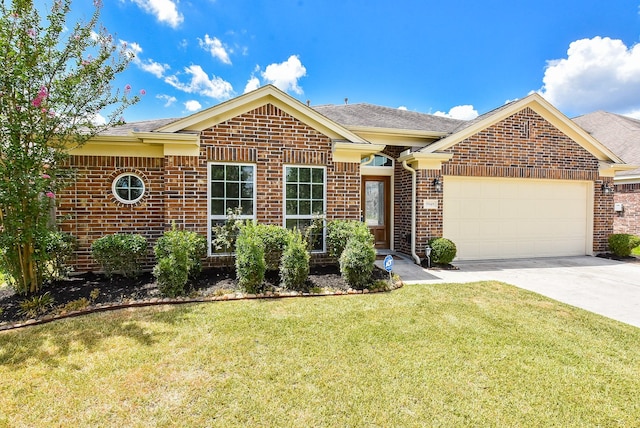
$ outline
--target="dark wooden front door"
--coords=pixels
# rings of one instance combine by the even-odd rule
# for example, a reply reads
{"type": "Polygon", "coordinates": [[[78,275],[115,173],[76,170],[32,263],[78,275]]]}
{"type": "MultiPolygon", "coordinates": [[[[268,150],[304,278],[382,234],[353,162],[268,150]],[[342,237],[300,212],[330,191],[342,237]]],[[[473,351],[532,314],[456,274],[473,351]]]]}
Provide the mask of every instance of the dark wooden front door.
{"type": "Polygon", "coordinates": [[[375,239],[375,247],[378,249],[390,249],[390,206],[391,202],[390,197],[390,177],[386,176],[362,176],[362,197],[363,217],[375,239]]]}

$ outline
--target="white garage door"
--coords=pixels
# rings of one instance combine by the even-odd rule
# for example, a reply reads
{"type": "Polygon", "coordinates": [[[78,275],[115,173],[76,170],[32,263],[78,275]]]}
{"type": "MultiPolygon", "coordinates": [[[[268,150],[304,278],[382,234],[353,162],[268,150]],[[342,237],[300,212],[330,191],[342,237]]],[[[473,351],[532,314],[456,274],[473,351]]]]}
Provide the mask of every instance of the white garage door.
{"type": "Polygon", "coordinates": [[[458,259],[463,260],[583,255],[591,253],[593,200],[591,182],[552,180],[476,178],[445,176],[443,208],[444,236],[452,240],[458,248],[458,259]]]}

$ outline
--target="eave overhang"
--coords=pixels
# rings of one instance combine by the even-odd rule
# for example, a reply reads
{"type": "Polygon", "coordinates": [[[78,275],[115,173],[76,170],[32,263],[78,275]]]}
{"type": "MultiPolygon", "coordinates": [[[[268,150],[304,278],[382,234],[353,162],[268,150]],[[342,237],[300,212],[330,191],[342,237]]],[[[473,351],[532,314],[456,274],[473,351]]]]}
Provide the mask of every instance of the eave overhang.
{"type": "Polygon", "coordinates": [[[199,134],[193,133],[168,133],[146,132],[132,132],[127,135],[118,136],[106,135],[100,135],[92,138],[81,146],[70,149],[69,154],[74,155],[97,156],[116,156],[160,158],[166,156],[199,156],[200,142],[199,134]]]}
{"type": "Polygon", "coordinates": [[[394,146],[422,147],[440,139],[448,134],[443,132],[424,131],[403,129],[391,128],[381,128],[357,126],[346,126],[349,130],[370,142],[376,144],[382,144],[394,146]]]}
{"type": "Polygon", "coordinates": [[[332,150],[333,160],[336,162],[345,162],[360,163],[363,158],[367,157],[380,152],[385,148],[385,144],[357,143],[338,141],[334,141],[332,145],[332,150]]]}
{"type": "Polygon", "coordinates": [[[403,153],[398,159],[399,162],[405,162],[405,161],[415,169],[425,169],[440,170],[443,163],[448,161],[453,157],[453,153],[436,153],[414,152],[409,152],[407,153],[403,153]]]}

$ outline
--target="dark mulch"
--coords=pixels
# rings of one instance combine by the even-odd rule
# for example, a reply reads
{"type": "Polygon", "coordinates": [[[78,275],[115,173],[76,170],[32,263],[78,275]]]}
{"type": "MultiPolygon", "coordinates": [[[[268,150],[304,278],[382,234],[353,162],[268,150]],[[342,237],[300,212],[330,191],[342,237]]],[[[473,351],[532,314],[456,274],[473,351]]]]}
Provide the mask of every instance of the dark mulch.
{"type": "Polygon", "coordinates": [[[601,253],[596,255],[598,256],[596,257],[604,258],[612,260],[627,262],[634,263],[640,263],[640,257],[635,256],[633,255],[625,257],[621,257],[616,255],[612,253],[601,253]]]}
{"type": "MultiPolygon", "coordinates": [[[[92,291],[98,289],[98,294],[92,304],[114,304],[140,300],[146,300],[163,297],[151,273],[144,273],[136,278],[126,278],[116,275],[110,279],[101,274],[87,273],[45,285],[40,294],[48,292],[55,302],[51,312],[59,311],[65,304],[84,298],[90,300],[92,291]]],[[[188,287],[187,294],[192,297],[203,297],[229,293],[239,290],[238,283],[233,269],[205,269],[188,287]]],[[[313,291],[318,289],[347,291],[349,287],[341,276],[337,266],[318,266],[312,267],[304,291],[313,291]]],[[[0,292],[0,322],[16,322],[26,319],[20,312],[19,303],[27,297],[18,295],[9,287],[1,287],[0,292]]],[[[272,292],[283,291],[277,272],[267,274],[263,286],[263,292],[272,292]]],[[[375,267],[372,280],[388,279],[388,273],[375,267]]]]}

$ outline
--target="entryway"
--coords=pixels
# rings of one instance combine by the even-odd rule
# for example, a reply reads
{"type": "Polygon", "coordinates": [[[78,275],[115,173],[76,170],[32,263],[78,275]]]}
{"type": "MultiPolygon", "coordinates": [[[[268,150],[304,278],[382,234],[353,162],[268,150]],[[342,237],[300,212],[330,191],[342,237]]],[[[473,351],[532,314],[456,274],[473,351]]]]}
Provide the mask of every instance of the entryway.
{"type": "Polygon", "coordinates": [[[376,249],[389,249],[391,241],[391,213],[391,177],[387,176],[362,176],[362,189],[361,193],[362,197],[363,218],[373,235],[376,249]]]}

